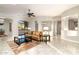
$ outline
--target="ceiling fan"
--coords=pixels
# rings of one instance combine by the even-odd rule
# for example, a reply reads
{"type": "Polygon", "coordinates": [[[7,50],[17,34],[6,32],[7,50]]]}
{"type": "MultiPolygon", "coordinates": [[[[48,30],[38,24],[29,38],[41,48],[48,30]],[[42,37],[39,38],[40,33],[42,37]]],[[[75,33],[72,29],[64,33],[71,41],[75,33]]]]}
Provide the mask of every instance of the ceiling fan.
{"type": "Polygon", "coordinates": [[[28,9],[28,14],[27,12],[28,17],[35,17],[34,13],[30,12],[32,10],[28,9]]]}

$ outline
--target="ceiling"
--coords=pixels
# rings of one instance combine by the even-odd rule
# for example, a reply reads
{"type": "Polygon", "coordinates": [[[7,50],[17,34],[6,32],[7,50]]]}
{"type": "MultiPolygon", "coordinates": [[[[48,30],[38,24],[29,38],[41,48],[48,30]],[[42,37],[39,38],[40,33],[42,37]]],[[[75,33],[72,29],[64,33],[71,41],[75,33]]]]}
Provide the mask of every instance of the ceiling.
{"type": "Polygon", "coordinates": [[[28,11],[26,10],[31,9],[31,12],[35,13],[35,15],[40,16],[55,16],[59,15],[63,12],[73,7],[77,6],[78,5],[70,4],[0,4],[0,13],[27,13],[28,11]]]}

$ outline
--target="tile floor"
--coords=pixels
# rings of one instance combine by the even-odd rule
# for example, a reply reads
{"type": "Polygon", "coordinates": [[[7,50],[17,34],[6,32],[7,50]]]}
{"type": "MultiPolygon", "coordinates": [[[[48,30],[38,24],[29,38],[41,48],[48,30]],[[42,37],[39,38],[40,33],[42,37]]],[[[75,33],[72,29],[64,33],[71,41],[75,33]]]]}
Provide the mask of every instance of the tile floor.
{"type": "Polygon", "coordinates": [[[7,37],[0,37],[0,55],[13,55],[14,54],[10,47],[8,45],[6,41],[7,41],[7,37]]]}
{"type": "Polygon", "coordinates": [[[72,42],[67,40],[65,40],[58,38],[54,38],[56,39],[52,39],[54,40],[47,45],[50,45],[52,48],[52,46],[56,48],[57,51],[60,51],[64,56],[64,54],[67,55],[75,55],[79,54],[79,43],[72,42]]]}
{"type": "MultiPolygon", "coordinates": [[[[54,40],[49,43],[49,41],[47,44],[43,43],[40,44],[35,47],[32,48],[26,51],[21,52],[19,55],[59,55],[63,54],[64,56],[64,54],[69,55],[74,55],[79,54],[79,43],[75,43],[68,41],[57,38],[54,38],[56,39],[52,39],[54,40]]],[[[8,45],[6,41],[10,38],[4,37],[0,37],[0,55],[14,55],[14,53],[8,45]],[[6,39],[6,40],[5,41],[5,39],[6,39]]]]}
{"type": "Polygon", "coordinates": [[[54,49],[53,49],[50,47],[45,43],[41,43],[41,44],[27,51],[25,51],[19,54],[31,55],[55,55],[60,54],[54,49]]]}

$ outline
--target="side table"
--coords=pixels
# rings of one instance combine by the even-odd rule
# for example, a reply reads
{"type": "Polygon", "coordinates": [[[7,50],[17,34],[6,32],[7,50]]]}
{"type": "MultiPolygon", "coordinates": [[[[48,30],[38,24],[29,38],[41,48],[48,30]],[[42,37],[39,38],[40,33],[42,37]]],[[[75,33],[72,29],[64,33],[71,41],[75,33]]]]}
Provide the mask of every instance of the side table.
{"type": "Polygon", "coordinates": [[[50,35],[43,35],[42,41],[45,41],[47,44],[48,40],[50,43],[50,35]],[[46,39],[43,39],[44,38],[46,39]]]}

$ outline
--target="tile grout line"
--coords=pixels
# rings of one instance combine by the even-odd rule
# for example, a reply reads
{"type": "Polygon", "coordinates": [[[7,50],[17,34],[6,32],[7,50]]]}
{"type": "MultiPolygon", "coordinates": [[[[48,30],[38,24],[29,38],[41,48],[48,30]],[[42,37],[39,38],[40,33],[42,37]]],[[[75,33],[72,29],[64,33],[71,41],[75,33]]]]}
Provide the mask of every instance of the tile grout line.
{"type": "Polygon", "coordinates": [[[54,49],[60,54],[62,55],[64,53],[62,52],[54,46],[52,45],[50,45],[52,44],[48,42],[48,44],[47,42],[48,46],[54,49]]]}
{"type": "Polygon", "coordinates": [[[79,45],[79,42],[73,40],[69,40],[63,39],[63,40],[75,43],[78,43],[79,45]]]}

